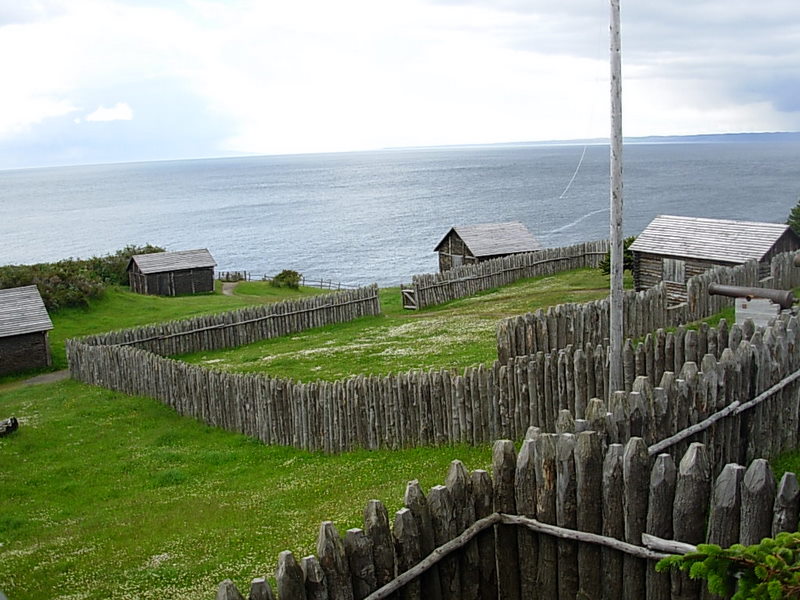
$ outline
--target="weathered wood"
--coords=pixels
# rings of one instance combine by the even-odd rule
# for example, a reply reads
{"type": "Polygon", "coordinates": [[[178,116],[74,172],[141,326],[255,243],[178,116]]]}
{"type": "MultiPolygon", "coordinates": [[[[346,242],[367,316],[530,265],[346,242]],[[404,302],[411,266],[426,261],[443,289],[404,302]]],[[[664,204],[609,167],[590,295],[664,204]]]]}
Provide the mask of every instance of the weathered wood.
{"type": "Polygon", "coordinates": [[[657,552],[662,552],[668,554],[674,554],[681,555],[696,552],[698,548],[694,545],[688,544],[671,540],[663,539],[643,532],[642,537],[642,545],[657,552]]]}
{"type": "MultiPolygon", "coordinates": [[[[493,446],[492,461],[494,480],[494,512],[516,514],[514,480],[517,458],[513,443],[509,440],[497,440],[493,446]]],[[[519,562],[517,535],[517,528],[498,525],[495,529],[499,595],[503,599],[516,600],[520,598],[520,579],[518,566],[519,562]]]]}
{"type": "Polygon", "coordinates": [[[278,597],[282,600],[306,600],[306,595],[303,570],[296,561],[293,554],[289,551],[284,551],[279,554],[276,575],[278,597]]]}
{"type": "MultiPolygon", "coordinates": [[[[660,538],[671,539],[673,535],[672,513],[677,477],[677,469],[672,458],[668,453],[657,456],[650,474],[649,494],[646,529],[649,534],[660,538]]],[[[669,600],[671,591],[670,573],[657,573],[653,565],[649,565],[646,574],[646,597],[650,600],[669,600]]]]}
{"type": "MultiPolygon", "coordinates": [[[[410,509],[404,508],[396,512],[393,530],[397,561],[397,570],[398,574],[404,573],[420,562],[422,558],[421,543],[421,536],[415,519],[410,509]]],[[[400,593],[400,599],[405,600],[422,600],[420,579],[415,579],[405,584],[400,593]]]]}
{"type": "MultiPolygon", "coordinates": [[[[428,501],[434,533],[435,542],[437,546],[443,546],[457,536],[456,531],[457,526],[451,494],[445,486],[437,485],[430,489],[428,496],[428,501]]],[[[439,564],[440,577],[442,588],[442,597],[446,600],[457,600],[461,595],[459,562],[457,556],[446,556],[439,564]]]]}
{"type": "MultiPolygon", "coordinates": [[[[577,435],[574,454],[575,462],[577,517],[576,524],[579,531],[602,535],[602,485],[603,449],[600,435],[595,431],[586,431],[577,435]]],[[[601,549],[595,545],[582,544],[578,545],[578,578],[579,582],[578,597],[587,599],[597,595],[598,591],[602,589],[601,549]]]]}
{"type": "MultiPolygon", "coordinates": [[[[536,457],[534,440],[539,435],[538,431],[532,438],[524,441],[517,457],[515,476],[515,494],[516,512],[527,517],[536,518],[536,484],[535,465],[536,457]]],[[[519,563],[520,589],[522,598],[536,598],[536,583],[538,564],[538,539],[535,533],[527,530],[519,530],[517,536],[519,563]]]]}
{"type": "Polygon", "coordinates": [[[276,600],[270,584],[262,577],[252,579],[248,596],[248,600],[276,600]]]}
{"type": "MultiPolygon", "coordinates": [[[[456,534],[458,535],[475,522],[475,512],[469,474],[460,459],[452,461],[445,480],[445,484],[452,496],[456,521],[456,534]]],[[[479,554],[477,543],[473,541],[466,545],[459,558],[459,563],[461,580],[462,600],[477,600],[479,589],[479,554]]]]}
{"type": "MultiPolygon", "coordinates": [[[[565,433],[558,436],[556,443],[557,471],[556,496],[556,524],[560,527],[570,529],[577,529],[576,471],[574,453],[576,443],[575,436],[569,433],[565,433]]],[[[575,542],[568,540],[559,540],[557,544],[559,572],[558,583],[559,597],[570,598],[577,596],[579,584],[578,577],[578,546],[575,542]]]]}
{"type": "Polygon", "coordinates": [[[740,544],[751,545],[759,543],[763,538],[771,536],[772,524],[772,512],[775,500],[776,488],[774,477],[768,461],[764,459],[756,459],[748,467],[743,479],[741,490],[741,509],[740,544]]]}
{"type": "Polygon", "coordinates": [[[347,530],[344,541],[344,547],[347,557],[352,584],[354,600],[362,600],[377,588],[377,583],[373,558],[372,542],[363,529],[357,528],[347,530]]]}
{"type": "Polygon", "coordinates": [[[364,511],[364,529],[366,534],[372,542],[376,581],[378,587],[384,586],[394,578],[395,570],[394,544],[388,521],[388,513],[384,505],[378,500],[370,500],[364,511]]]}
{"type": "MultiPolygon", "coordinates": [[[[481,600],[495,600],[497,596],[497,574],[495,556],[494,531],[490,529],[481,532],[477,536],[480,564],[479,568],[480,596],[481,600]]],[[[493,483],[487,471],[483,470],[476,470],[471,473],[470,479],[472,486],[473,497],[476,519],[482,520],[493,514],[493,483]]]]}
{"type": "MultiPolygon", "coordinates": [[[[673,511],[673,527],[675,540],[696,545],[705,541],[705,523],[710,492],[710,468],[705,447],[697,442],[691,444],[680,462],[673,511]]],[[[688,573],[682,572],[672,572],[672,597],[678,599],[697,598],[701,588],[700,582],[689,579],[688,573]]]]}
{"type": "MultiPolygon", "coordinates": [[[[623,460],[624,496],[623,504],[625,519],[625,541],[632,544],[640,543],[641,535],[646,530],[647,510],[647,501],[650,475],[649,470],[649,460],[646,446],[640,437],[633,437],[626,443],[623,460]]],[[[639,598],[644,597],[646,590],[646,563],[626,554],[623,560],[625,576],[623,583],[624,597],[629,598],[639,598]]]]}
{"type": "Polygon", "coordinates": [[[793,532],[797,531],[798,521],[798,512],[800,508],[800,487],[796,475],[790,472],[785,472],[782,477],[778,487],[773,511],[772,534],[773,537],[782,532],[793,532]]]}
{"type": "Polygon", "coordinates": [[[219,584],[216,596],[216,600],[244,600],[244,598],[235,585],[230,579],[226,579],[219,584]]]}
{"type": "MultiPolygon", "coordinates": [[[[315,556],[311,555],[302,558],[300,564],[305,580],[305,593],[306,600],[328,600],[328,594],[327,583],[324,572],[318,560],[315,556]]],[[[283,596],[279,596],[279,600],[282,600],[283,596]]]]}
{"type": "MultiPolygon", "coordinates": [[[[620,444],[611,444],[606,453],[603,465],[603,536],[621,540],[625,539],[625,516],[623,504],[624,490],[624,470],[623,463],[624,447],[620,444]]],[[[604,600],[616,600],[623,597],[623,558],[621,554],[605,546],[601,552],[601,562],[603,570],[603,584],[602,591],[604,600]]]]}
{"type": "Polygon", "coordinates": [[[726,548],[740,541],[741,483],[744,477],[745,467],[731,463],[725,466],[716,480],[712,496],[708,528],[707,542],[726,548]]]}
{"type": "MultiPolygon", "coordinates": [[[[420,546],[423,557],[429,555],[436,547],[428,503],[418,480],[412,480],[407,485],[404,500],[405,506],[410,509],[415,519],[420,536],[420,546]]],[[[421,582],[423,598],[433,600],[439,600],[442,594],[438,567],[434,565],[422,577],[421,582]]],[[[389,581],[385,580],[381,586],[389,581]]]]}
{"type": "Polygon", "coordinates": [[[320,564],[325,575],[330,600],[353,600],[353,590],[346,556],[342,540],[332,521],[325,521],[321,525],[317,543],[317,553],[320,564]]]}
{"type": "MultiPolygon", "coordinates": [[[[556,444],[557,436],[553,434],[541,434],[534,441],[534,447],[536,458],[534,462],[536,493],[536,510],[537,520],[542,523],[556,525],[557,521],[556,509],[557,493],[557,463],[556,444]]],[[[558,593],[558,554],[556,540],[549,536],[540,536],[539,541],[539,552],[537,577],[539,598],[556,598],[558,593]]]]}

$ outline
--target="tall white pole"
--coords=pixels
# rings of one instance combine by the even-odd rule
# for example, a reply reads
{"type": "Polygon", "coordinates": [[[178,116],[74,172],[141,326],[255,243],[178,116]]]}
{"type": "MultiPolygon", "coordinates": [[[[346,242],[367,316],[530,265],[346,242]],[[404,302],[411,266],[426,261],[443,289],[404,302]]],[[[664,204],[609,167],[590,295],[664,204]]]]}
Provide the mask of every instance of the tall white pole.
{"type": "Polygon", "coordinates": [[[623,142],[622,136],[621,63],[620,18],[620,0],[610,0],[611,15],[610,36],[611,91],[610,179],[610,339],[609,362],[609,392],[624,389],[622,359],[623,317],[623,248],[622,225],[623,202],[622,159],[623,142]]]}

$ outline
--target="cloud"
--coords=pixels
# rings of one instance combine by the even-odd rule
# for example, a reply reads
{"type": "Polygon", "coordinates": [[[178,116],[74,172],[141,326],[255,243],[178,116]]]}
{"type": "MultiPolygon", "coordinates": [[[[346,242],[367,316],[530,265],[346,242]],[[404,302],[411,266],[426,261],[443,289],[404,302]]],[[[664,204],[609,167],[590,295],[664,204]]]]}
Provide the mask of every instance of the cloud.
{"type": "Polygon", "coordinates": [[[133,119],[133,112],[130,106],[124,102],[118,102],[113,107],[107,108],[103,106],[98,107],[94,112],[86,115],[85,120],[91,122],[103,122],[124,120],[129,121],[133,119]]]}

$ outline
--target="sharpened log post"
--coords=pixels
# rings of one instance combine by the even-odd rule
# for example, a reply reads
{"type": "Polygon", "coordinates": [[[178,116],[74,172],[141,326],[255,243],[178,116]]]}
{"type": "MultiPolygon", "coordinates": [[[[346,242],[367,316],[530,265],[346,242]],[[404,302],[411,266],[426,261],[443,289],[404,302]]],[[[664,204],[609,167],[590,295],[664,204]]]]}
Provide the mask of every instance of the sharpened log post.
{"type": "MultiPolygon", "coordinates": [[[[328,600],[328,593],[327,584],[324,573],[318,559],[313,554],[302,558],[300,564],[305,580],[305,588],[306,600],[328,600]]],[[[283,600],[281,595],[278,600],[283,600]]]]}
{"type": "MultiPolygon", "coordinates": [[[[710,493],[710,468],[705,446],[694,441],[680,460],[673,512],[673,527],[675,540],[696,545],[705,541],[705,523],[710,493]]],[[[673,571],[671,575],[672,581],[672,595],[674,599],[687,600],[697,598],[702,586],[700,582],[690,579],[687,573],[673,571]]]]}
{"type": "MultiPolygon", "coordinates": [[[[496,600],[498,592],[494,533],[493,529],[489,528],[477,535],[479,550],[480,565],[479,570],[480,596],[481,600],[496,600]]],[[[476,519],[481,519],[489,516],[493,511],[493,483],[487,471],[483,470],[476,470],[471,473],[471,478],[476,519]]]]}
{"type": "MultiPolygon", "coordinates": [[[[632,544],[641,544],[641,534],[646,530],[647,508],[647,501],[650,475],[648,451],[643,439],[639,437],[633,437],[626,443],[623,459],[625,531],[625,541],[632,544]]],[[[623,583],[625,598],[641,598],[646,596],[646,563],[642,560],[626,554],[623,559],[625,577],[623,583]]]]}
{"type": "Polygon", "coordinates": [[[330,600],[353,600],[353,590],[349,571],[349,567],[342,540],[332,521],[325,521],[321,525],[317,543],[317,553],[321,567],[325,575],[330,600]]]}
{"type": "MultiPolygon", "coordinates": [[[[602,484],[603,450],[600,435],[595,431],[585,431],[577,435],[574,453],[576,486],[577,530],[602,535],[602,484]]],[[[580,544],[578,548],[578,592],[576,597],[582,600],[587,600],[597,596],[598,590],[602,590],[601,549],[593,544],[580,544]]]]}
{"type": "Polygon", "coordinates": [[[371,540],[361,528],[353,528],[346,531],[344,546],[348,561],[352,581],[354,600],[361,600],[377,589],[375,570],[373,559],[373,549],[371,540]]]}
{"type": "Polygon", "coordinates": [[[229,579],[226,579],[219,584],[216,596],[216,600],[245,600],[233,582],[229,579]]]}
{"type": "MultiPolygon", "coordinates": [[[[422,559],[420,533],[411,510],[407,508],[403,508],[396,513],[393,529],[397,562],[397,569],[398,575],[408,571],[422,559]]],[[[416,578],[405,585],[399,593],[401,600],[422,600],[420,579],[416,578]]]]}
{"type": "Polygon", "coordinates": [[[375,567],[376,585],[380,588],[394,579],[395,571],[394,545],[388,519],[388,513],[383,503],[378,500],[369,500],[364,512],[364,529],[367,536],[371,539],[373,548],[373,559],[375,567]]]}
{"type": "MultiPolygon", "coordinates": [[[[456,536],[456,524],[451,494],[445,486],[437,485],[430,489],[428,496],[428,501],[434,533],[434,537],[437,547],[445,544],[456,536]]],[[[447,600],[458,600],[461,594],[458,555],[450,555],[443,558],[439,563],[440,578],[442,587],[442,599],[447,600]]]]}
{"type": "MultiPolygon", "coordinates": [[[[428,502],[418,480],[412,480],[407,485],[404,500],[405,506],[410,509],[415,519],[420,535],[421,550],[423,556],[429,555],[436,547],[428,502]]],[[[441,600],[441,586],[438,565],[433,565],[421,578],[422,593],[424,598],[434,600],[441,600]]]]}
{"type": "MultiPolygon", "coordinates": [[[[576,474],[574,452],[576,444],[575,436],[571,433],[563,433],[558,436],[556,443],[557,467],[556,521],[558,526],[568,529],[577,529],[576,474]]],[[[558,552],[559,577],[558,579],[559,597],[568,598],[573,598],[577,596],[578,588],[578,544],[570,540],[559,540],[557,544],[558,552]]]]}
{"type": "Polygon", "coordinates": [[[306,593],[304,583],[304,576],[303,571],[290,551],[284,551],[279,554],[276,575],[277,589],[278,595],[281,600],[306,600],[306,593]]]}
{"type": "Polygon", "coordinates": [[[775,499],[773,514],[772,533],[773,537],[782,532],[792,532],[797,531],[798,523],[798,510],[800,507],[800,487],[796,475],[790,472],[785,472],[781,479],[775,499]]]}
{"type": "Polygon", "coordinates": [[[744,545],[751,545],[759,543],[764,537],[770,537],[772,529],[772,512],[775,500],[776,490],[774,476],[768,461],[764,459],[756,459],[750,465],[745,473],[742,485],[740,543],[744,545]]]}
{"type": "MultiPolygon", "coordinates": [[[[520,582],[518,564],[517,531],[516,527],[507,525],[497,525],[495,528],[499,597],[510,600],[520,600],[520,582]]],[[[492,463],[494,478],[494,510],[501,513],[516,514],[514,480],[516,465],[516,453],[513,442],[509,440],[497,440],[493,446],[492,463]]]]}
{"type": "MultiPolygon", "coordinates": [[[[677,477],[677,470],[673,458],[668,454],[660,454],[656,458],[650,474],[649,495],[647,518],[647,533],[665,539],[672,539],[673,535],[672,513],[677,477]]],[[[646,574],[647,599],[652,600],[670,600],[671,586],[670,573],[657,573],[653,564],[649,564],[646,574]]]]}
{"type": "MultiPolygon", "coordinates": [[[[451,462],[445,481],[445,484],[452,496],[456,521],[456,532],[458,536],[475,522],[475,511],[469,474],[461,460],[455,460],[451,462]]],[[[460,554],[459,560],[462,592],[462,600],[478,600],[479,586],[479,553],[477,543],[473,538],[464,548],[460,554]]]]}
{"type": "Polygon", "coordinates": [[[741,484],[744,477],[745,467],[730,462],[722,470],[720,474],[716,479],[712,495],[707,538],[708,543],[720,545],[724,549],[740,541],[741,484]]]}
{"type": "MultiPolygon", "coordinates": [[[[515,498],[517,514],[536,519],[536,487],[535,464],[536,457],[534,438],[541,434],[537,433],[533,439],[527,439],[523,443],[517,458],[515,477],[515,498]]],[[[520,528],[517,535],[519,557],[520,587],[522,598],[535,598],[538,562],[538,539],[535,533],[525,528],[520,528]]]]}
{"type": "Polygon", "coordinates": [[[248,596],[248,600],[275,600],[275,596],[269,583],[262,577],[252,579],[248,596]]]}
{"type": "MultiPolygon", "coordinates": [[[[540,434],[534,441],[534,447],[536,458],[534,462],[536,493],[536,519],[544,523],[555,525],[557,520],[556,512],[557,484],[557,467],[556,446],[557,434],[540,434]]],[[[539,598],[556,598],[558,593],[558,556],[556,540],[550,536],[539,536],[539,551],[537,577],[539,598]]]]}

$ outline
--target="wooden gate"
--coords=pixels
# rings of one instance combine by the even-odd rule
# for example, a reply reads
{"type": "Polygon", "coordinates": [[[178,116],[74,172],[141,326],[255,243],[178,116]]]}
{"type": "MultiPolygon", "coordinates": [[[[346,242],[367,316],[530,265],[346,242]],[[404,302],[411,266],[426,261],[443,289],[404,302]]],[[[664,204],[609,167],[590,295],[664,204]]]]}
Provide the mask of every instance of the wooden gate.
{"type": "Polygon", "coordinates": [[[404,309],[417,310],[418,306],[416,294],[416,288],[401,288],[403,307],[404,309]]]}

